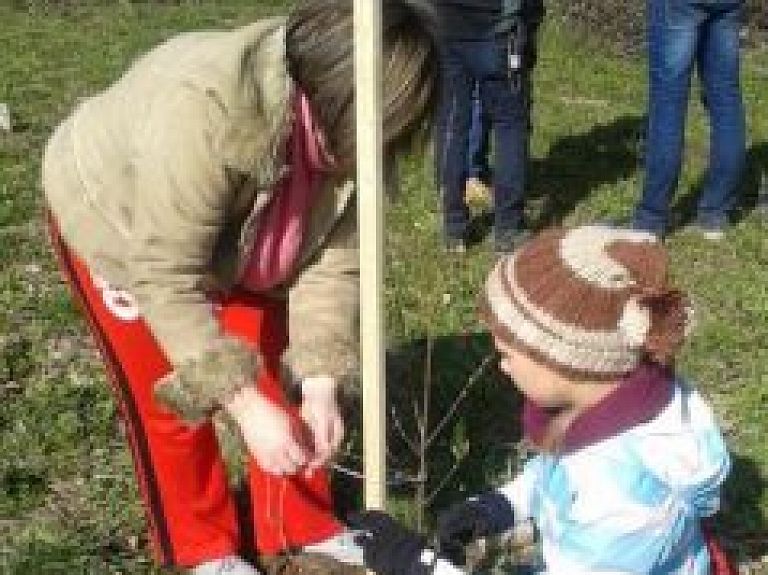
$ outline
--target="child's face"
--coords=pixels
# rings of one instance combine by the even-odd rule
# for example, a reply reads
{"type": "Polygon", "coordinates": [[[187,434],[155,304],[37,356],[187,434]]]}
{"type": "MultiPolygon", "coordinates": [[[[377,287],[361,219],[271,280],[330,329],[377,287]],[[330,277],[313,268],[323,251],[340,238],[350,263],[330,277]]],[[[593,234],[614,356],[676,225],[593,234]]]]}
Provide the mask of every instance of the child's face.
{"type": "Polygon", "coordinates": [[[529,399],[541,407],[550,408],[557,408],[571,405],[573,399],[571,393],[572,387],[558,373],[533,359],[529,355],[506,343],[494,336],[494,345],[501,355],[499,365],[502,372],[509,376],[515,386],[529,399]]]}

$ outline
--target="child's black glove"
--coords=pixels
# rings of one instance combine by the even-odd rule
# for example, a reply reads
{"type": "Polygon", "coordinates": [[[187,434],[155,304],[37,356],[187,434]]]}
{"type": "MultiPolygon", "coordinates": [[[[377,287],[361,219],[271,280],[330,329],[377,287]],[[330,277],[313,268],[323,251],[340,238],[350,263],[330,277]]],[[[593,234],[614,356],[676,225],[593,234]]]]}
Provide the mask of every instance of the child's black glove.
{"type": "Polygon", "coordinates": [[[455,563],[464,564],[464,550],[467,544],[473,540],[478,538],[498,535],[511,528],[514,524],[514,514],[512,506],[504,496],[497,492],[492,491],[473,498],[453,505],[439,516],[437,522],[437,538],[439,551],[455,563]]]}
{"type": "Polygon", "coordinates": [[[435,554],[427,545],[423,537],[405,527],[382,511],[368,511],[352,516],[348,521],[348,526],[360,532],[355,537],[355,542],[363,548],[366,566],[380,575],[431,575],[434,569],[435,554]]]}

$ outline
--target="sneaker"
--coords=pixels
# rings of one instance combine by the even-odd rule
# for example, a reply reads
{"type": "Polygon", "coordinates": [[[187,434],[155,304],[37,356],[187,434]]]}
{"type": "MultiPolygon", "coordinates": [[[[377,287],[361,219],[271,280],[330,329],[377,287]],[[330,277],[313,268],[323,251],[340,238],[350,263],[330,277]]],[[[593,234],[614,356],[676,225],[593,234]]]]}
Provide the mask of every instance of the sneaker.
{"type": "Polygon", "coordinates": [[[699,222],[691,224],[685,229],[699,235],[710,242],[721,242],[725,237],[725,230],[723,225],[715,224],[706,224],[699,222]]]}
{"type": "Polygon", "coordinates": [[[648,234],[654,237],[659,242],[663,243],[665,239],[665,231],[661,229],[650,229],[650,228],[630,219],[619,218],[617,219],[608,219],[597,222],[600,224],[618,229],[629,230],[648,234]]]}
{"type": "Polygon", "coordinates": [[[457,237],[446,236],[444,240],[444,249],[447,254],[454,255],[462,255],[466,253],[467,249],[465,238],[457,237]]]}
{"type": "MultiPolygon", "coordinates": [[[[768,182],[764,182],[765,189],[761,189],[761,192],[758,198],[755,208],[755,212],[764,219],[768,219],[768,182]]],[[[764,176],[764,178],[768,179],[768,176],[764,176]]]]}
{"type": "Polygon", "coordinates": [[[489,205],[491,202],[491,190],[479,177],[470,177],[465,181],[464,196],[466,203],[470,205],[485,206],[489,205]]]}
{"type": "Polygon", "coordinates": [[[261,575],[261,572],[241,558],[237,556],[233,555],[205,562],[189,570],[190,575],[261,575]]]}
{"type": "Polygon", "coordinates": [[[498,231],[494,234],[494,251],[497,256],[504,256],[513,252],[531,236],[531,232],[526,228],[515,228],[510,230],[498,231]]]}
{"type": "Polygon", "coordinates": [[[764,218],[768,218],[768,172],[764,172],[761,177],[761,180],[755,211],[764,218]]]}
{"type": "Polygon", "coordinates": [[[304,546],[301,551],[310,554],[317,554],[330,557],[342,563],[360,566],[364,566],[363,548],[354,541],[355,534],[352,530],[345,529],[336,535],[313,544],[304,546]]]}
{"type": "Polygon", "coordinates": [[[665,231],[660,229],[651,229],[642,226],[634,222],[630,222],[625,228],[638,232],[646,233],[655,238],[658,242],[662,243],[665,241],[666,235],[665,231]]]}

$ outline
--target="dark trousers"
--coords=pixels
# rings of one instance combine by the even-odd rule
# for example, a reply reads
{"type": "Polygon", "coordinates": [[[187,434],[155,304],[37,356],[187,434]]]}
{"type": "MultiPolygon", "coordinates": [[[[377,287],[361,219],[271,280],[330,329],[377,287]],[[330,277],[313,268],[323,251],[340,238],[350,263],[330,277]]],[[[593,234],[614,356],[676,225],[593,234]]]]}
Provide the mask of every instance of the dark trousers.
{"type": "Polygon", "coordinates": [[[463,196],[468,164],[468,145],[471,121],[473,88],[478,82],[481,105],[491,124],[494,136],[493,182],[494,200],[494,223],[497,234],[521,227],[523,220],[526,166],[528,155],[528,114],[526,82],[510,77],[507,65],[506,42],[502,39],[452,40],[444,44],[441,60],[442,78],[442,90],[435,131],[435,150],[436,172],[443,204],[445,234],[452,237],[464,237],[467,231],[468,213],[463,196]]]}
{"type": "Polygon", "coordinates": [[[480,99],[479,84],[476,84],[473,90],[470,126],[468,137],[468,151],[467,178],[476,178],[486,183],[490,180],[491,169],[489,165],[490,137],[491,126],[487,116],[483,110],[480,99]]]}

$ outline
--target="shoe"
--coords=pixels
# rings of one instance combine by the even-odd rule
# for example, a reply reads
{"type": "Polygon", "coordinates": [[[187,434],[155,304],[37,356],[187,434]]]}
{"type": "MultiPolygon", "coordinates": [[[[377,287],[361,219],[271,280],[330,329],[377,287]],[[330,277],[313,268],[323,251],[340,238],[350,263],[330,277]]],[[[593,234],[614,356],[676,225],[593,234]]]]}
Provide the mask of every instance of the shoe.
{"type": "Polygon", "coordinates": [[[466,253],[467,249],[466,242],[464,238],[458,237],[446,236],[444,240],[444,249],[447,254],[454,255],[462,255],[466,253]]]}
{"type": "Polygon", "coordinates": [[[491,205],[491,190],[479,177],[469,177],[465,183],[464,194],[465,202],[470,205],[483,206],[491,205]]]}
{"type": "Polygon", "coordinates": [[[500,231],[496,231],[494,235],[494,252],[499,257],[510,254],[531,237],[531,233],[526,227],[516,228],[508,230],[500,231]]]}
{"type": "Polygon", "coordinates": [[[261,575],[261,572],[239,557],[234,555],[205,562],[189,570],[190,575],[261,575]]]}
{"type": "Polygon", "coordinates": [[[364,566],[344,563],[338,561],[329,556],[312,553],[300,552],[293,553],[284,553],[276,555],[263,556],[259,558],[260,564],[266,575],[365,575],[367,572],[364,566]]]}
{"type": "Polygon", "coordinates": [[[687,226],[686,230],[699,235],[710,242],[721,242],[725,237],[725,230],[723,225],[717,224],[707,224],[700,222],[696,222],[687,226]]]}
{"type": "Polygon", "coordinates": [[[763,176],[760,190],[755,208],[755,212],[764,219],[768,219],[768,174],[764,174],[763,176]]]}
{"type": "Polygon", "coordinates": [[[768,218],[768,172],[764,172],[761,177],[761,180],[755,211],[764,218],[768,218]]]}
{"type": "Polygon", "coordinates": [[[662,229],[652,229],[646,226],[644,226],[634,220],[626,219],[609,219],[598,222],[599,224],[618,229],[629,230],[648,234],[654,237],[658,242],[663,243],[665,239],[665,231],[662,229]]]}
{"type": "Polygon", "coordinates": [[[324,555],[332,558],[342,563],[360,566],[364,566],[363,548],[354,541],[355,534],[347,528],[336,535],[316,543],[304,546],[302,549],[303,553],[324,555]]]}

